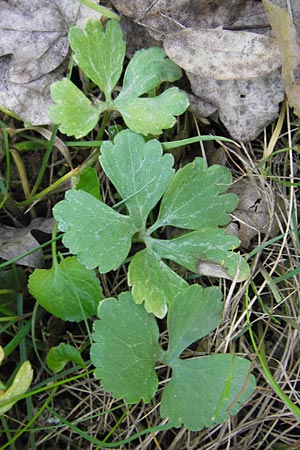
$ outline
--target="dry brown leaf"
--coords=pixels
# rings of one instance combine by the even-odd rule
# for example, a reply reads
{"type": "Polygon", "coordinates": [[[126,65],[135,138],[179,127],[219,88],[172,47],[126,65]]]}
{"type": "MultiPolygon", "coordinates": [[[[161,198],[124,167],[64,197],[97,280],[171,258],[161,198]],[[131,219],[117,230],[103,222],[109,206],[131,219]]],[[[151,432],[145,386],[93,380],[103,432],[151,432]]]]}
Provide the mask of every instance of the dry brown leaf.
{"type": "Polygon", "coordinates": [[[274,212],[275,198],[273,190],[269,189],[267,191],[270,198],[267,202],[266,193],[267,186],[260,184],[258,179],[245,178],[234,183],[230,189],[230,191],[236,193],[239,197],[239,204],[233,214],[234,219],[227,228],[228,232],[237,236],[240,239],[242,247],[249,248],[252,239],[261,234],[265,235],[266,234],[271,237],[276,235],[278,231],[278,227],[274,219],[274,212]]]}
{"type": "Polygon", "coordinates": [[[56,0],[50,1],[32,0],[12,1],[0,0],[0,107],[11,111],[22,119],[35,125],[48,124],[49,120],[47,114],[51,101],[50,94],[50,85],[62,76],[66,68],[66,57],[68,53],[68,27],[75,24],[82,25],[88,16],[95,15],[99,18],[99,14],[73,0],[56,0]]]}
{"type": "Polygon", "coordinates": [[[187,71],[205,78],[213,78],[219,80],[237,80],[248,79],[266,76],[273,71],[280,67],[281,63],[278,45],[275,39],[271,37],[244,31],[234,31],[218,29],[213,30],[209,29],[188,29],[168,35],[164,41],[164,47],[167,55],[181,67],[187,71]]]}
{"type": "Polygon", "coordinates": [[[225,81],[210,79],[204,79],[194,74],[186,73],[189,79],[194,93],[197,97],[192,97],[191,102],[191,109],[197,117],[208,117],[214,110],[218,110],[220,120],[224,123],[231,136],[240,141],[247,142],[256,138],[263,130],[266,125],[270,123],[278,117],[279,104],[284,98],[284,94],[282,86],[280,71],[277,70],[264,77],[248,80],[229,80],[225,81]]]}
{"type": "MultiPolygon", "coordinates": [[[[240,36],[241,28],[250,29],[258,33],[270,33],[267,28],[268,22],[262,3],[254,0],[175,0],[171,1],[165,0],[113,0],[114,6],[123,14],[131,18],[126,20],[125,33],[130,55],[142,46],[148,47],[153,45],[153,36],[159,41],[169,34],[188,28],[215,29],[219,27],[236,29],[236,36],[240,36]],[[138,23],[143,24],[140,26],[142,37],[137,31],[138,23]]],[[[190,80],[192,92],[191,101],[191,108],[198,116],[207,117],[214,113],[215,119],[219,114],[219,119],[223,122],[232,137],[245,142],[256,138],[268,124],[278,117],[279,103],[285,98],[279,69],[273,71],[262,77],[247,79],[237,79],[234,72],[234,80],[217,80],[213,70],[209,67],[203,69],[209,76],[204,78],[188,71],[187,75],[190,80]]],[[[180,52],[184,55],[188,50],[192,64],[196,63],[196,51],[189,45],[180,52]]],[[[294,16],[300,17],[299,4],[299,0],[290,0],[294,16]]],[[[276,68],[281,65],[280,55],[277,54],[276,68]]],[[[257,66],[259,71],[261,58],[257,58],[257,66]]],[[[268,56],[268,50],[262,57],[263,62],[268,56]]],[[[203,61],[204,67],[207,63],[205,47],[205,57],[203,61]]],[[[230,42],[229,46],[232,53],[234,45],[230,42]]],[[[222,78],[224,70],[225,65],[221,67],[222,78]]],[[[242,71],[247,72],[247,68],[243,67],[242,71]]],[[[201,44],[196,42],[196,46],[201,44]]]]}
{"type": "Polygon", "coordinates": [[[279,45],[282,62],[282,77],[283,83],[290,106],[294,108],[294,112],[300,117],[300,84],[296,84],[295,77],[295,70],[300,66],[300,47],[298,43],[296,30],[289,12],[275,5],[269,0],[263,0],[263,4],[266,10],[267,16],[274,32],[279,45]]]}
{"type": "Polygon", "coordinates": [[[143,25],[148,31],[151,36],[158,40],[162,40],[165,35],[169,33],[179,31],[184,28],[189,27],[208,28],[227,27],[236,25],[245,27],[254,25],[255,26],[266,23],[265,13],[261,3],[254,0],[158,0],[113,0],[113,4],[119,12],[143,25]]]}
{"type": "MultiPolygon", "coordinates": [[[[29,226],[22,229],[4,226],[0,225],[0,256],[2,259],[9,260],[34,249],[39,246],[39,244],[32,234],[32,230],[37,230],[51,234],[54,222],[54,219],[37,218],[33,220],[29,226]]],[[[43,267],[44,260],[42,251],[40,249],[16,262],[19,264],[37,268],[43,267]]]]}

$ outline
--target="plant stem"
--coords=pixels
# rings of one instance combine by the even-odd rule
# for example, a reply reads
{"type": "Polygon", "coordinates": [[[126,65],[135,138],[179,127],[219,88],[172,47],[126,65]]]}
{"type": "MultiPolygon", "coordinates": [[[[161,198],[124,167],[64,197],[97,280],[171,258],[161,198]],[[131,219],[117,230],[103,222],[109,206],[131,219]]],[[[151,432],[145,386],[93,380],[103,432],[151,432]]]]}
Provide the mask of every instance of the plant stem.
{"type": "Polygon", "coordinates": [[[48,162],[49,159],[53,148],[55,139],[58,131],[58,125],[55,125],[52,132],[51,138],[48,144],[47,149],[42,162],[41,168],[38,175],[35,183],[31,192],[31,196],[35,196],[34,195],[37,191],[39,187],[46,170],[48,162]]]}
{"type": "Polygon", "coordinates": [[[91,2],[92,1],[86,0],[77,0],[78,2],[91,9],[110,19],[113,19],[117,21],[120,21],[120,16],[119,16],[115,13],[107,8],[91,2]]]}
{"type": "Polygon", "coordinates": [[[58,224],[59,223],[55,222],[52,233],[52,241],[51,245],[52,255],[53,267],[57,267],[58,263],[57,256],[57,249],[56,244],[57,236],[58,224]]]}
{"type": "MultiPolygon", "coordinates": [[[[24,194],[26,201],[30,196],[30,188],[28,179],[24,164],[17,150],[12,149],[11,152],[12,155],[19,174],[24,194]]],[[[34,208],[33,206],[30,210],[30,214],[32,218],[36,218],[36,213],[34,208]]]]}

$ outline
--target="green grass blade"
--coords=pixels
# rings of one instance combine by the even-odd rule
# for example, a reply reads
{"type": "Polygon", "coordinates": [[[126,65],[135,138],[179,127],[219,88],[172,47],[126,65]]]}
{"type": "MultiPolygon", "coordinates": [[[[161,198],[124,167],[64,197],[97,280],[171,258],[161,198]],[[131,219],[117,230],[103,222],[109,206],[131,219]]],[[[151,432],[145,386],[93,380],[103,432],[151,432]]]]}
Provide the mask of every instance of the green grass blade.
{"type": "MultiPolygon", "coordinates": [[[[275,380],[268,366],[268,365],[264,349],[264,344],[258,348],[251,325],[249,305],[249,298],[248,294],[249,286],[248,284],[246,291],[246,308],[247,320],[249,327],[249,333],[251,341],[264,372],[265,376],[275,392],[282,401],[292,413],[297,418],[295,419],[300,420],[300,408],[293,403],[280,387],[275,380]]],[[[260,333],[261,335],[264,333],[260,333]]]]}
{"type": "Polygon", "coordinates": [[[217,140],[225,142],[236,143],[232,140],[224,137],[211,135],[205,135],[201,136],[198,136],[186,139],[179,140],[170,142],[166,142],[162,143],[164,150],[169,150],[182,146],[191,145],[189,144],[205,141],[210,141],[217,140]]]}

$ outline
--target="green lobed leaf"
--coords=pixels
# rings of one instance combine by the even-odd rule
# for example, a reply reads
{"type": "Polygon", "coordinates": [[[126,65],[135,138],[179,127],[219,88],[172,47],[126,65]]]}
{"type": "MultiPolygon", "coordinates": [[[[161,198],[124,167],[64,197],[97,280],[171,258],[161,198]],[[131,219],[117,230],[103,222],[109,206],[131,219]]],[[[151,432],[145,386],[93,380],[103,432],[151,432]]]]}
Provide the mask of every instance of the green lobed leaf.
{"type": "Polygon", "coordinates": [[[58,263],[54,262],[52,269],[36,269],[29,279],[28,287],[31,294],[35,297],[39,304],[52,314],[57,317],[67,321],[80,321],[90,317],[96,313],[99,302],[103,297],[99,281],[93,271],[89,270],[78,261],[76,257],[69,257],[58,263]]]}
{"type": "Polygon", "coordinates": [[[162,396],[160,412],[163,418],[169,418],[170,423],[176,427],[184,426],[190,430],[197,431],[205,427],[209,427],[227,420],[230,414],[234,415],[239,411],[242,402],[246,401],[255,389],[255,379],[253,375],[249,375],[251,364],[248,360],[229,354],[219,354],[184,360],[176,359],[172,365],[172,379],[165,388],[162,396]]]}
{"type": "Polygon", "coordinates": [[[157,97],[140,98],[136,97],[125,97],[121,99],[117,98],[114,103],[114,108],[120,112],[127,126],[136,133],[140,133],[145,135],[152,134],[154,135],[161,134],[163,129],[171,128],[176,122],[176,115],[182,114],[187,108],[189,103],[188,98],[185,92],[174,87],[165,91],[157,97]]]}
{"type": "Polygon", "coordinates": [[[144,229],[146,224],[146,220],[149,213],[160,199],[174,174],[172,167],[174,160],[171,154],[163,155],[162,147],[158,140],[151,140],[145,143],[143,137],[129,130],[124,130],[117,134],[113,144],[107,141],[103,143],[101,150],[102,155],[99,159],[106,174],[114,185],[121,196],[124,199],[132,221],[137,229],[144,229]]]}
{"type": "Polygon", "coordinates": [[[123,86],[120,93],[113,103],[113,107],[121,113],[127,126],[135,132],[146,135],[151,134],[155,135],[161,133],[163,129],[171,128],[176,122],[175,115],[182,114],[187,108],[189,103],[187,94],[177,88],[171,88],[156,97],[139,98],[140,96],[155,88],[164,81],[172,82],[180,78],[182,75],[181,69],[174,63],[168,59],[163,49],[158,47],[153,47],[145,50],[141,50],[135,53],[128,65],[124,75],[123,86]]]}
{"type": "Polygon", "coordinates": [[[151,239],[151,247],[154,252],[158,254],[161,258],[165,258],[173,261],[196,273],[232,279],[236,277],[237,281],[242,281],[248,278],[250,270],[248,265],[244,259],[239,254],[234,253],[234,249],[238,247],[240,242],[238,238],[232,235],[227,234],[226,230],[216,228],[212,229],[208,229],[199,230],[186,234],[171,240],[165,240],[151,239]],[[210,272],[207,271],[210,267],[210,272]]]}
{"type": "Polygon", "coordinates": [[[148,134],[160,134],[162,130],[173,126],[176,120],[175,115],[183,114],[189,103],[187,94],[175,87],[169,89],[156,97],[139,98],[144,94],[157,87],[161,82],[166,81],[172,82],[180,78],[182,74],[181,69],[167,57],[163,49],[156,47],[138,51],[130,61],[125,72],[123,87],[115,100],[111,100],[111,94],[121,76],[126,47],[123,39],[121,27],[113,20],[107,22],[106,31],[100,22],[90,18],[86,24],[84,31],[77,27],[70,28],[69,40],[79,66],[83,71],[105,94],[106,102],[98,101],[95,107],[85,96],[70,80],[66,79],[56,83],[51,88],[52,98],[55,104],[50,107],[49,116],[53,123],[60,124],[60,131],[68,135],[73,135],[77,138],[84,136],[95,127],[99,119],[99,115],[105,110],[116,110],[121,113],[127,126],[137,133],[148,134]]]}
{"type": "Polygon", "coordinates": [[[163,318],[167,312],[167,306],[171,304],[176,295],[188,286],[187,282],[185,281],[174,272],[150,250],[147,248],[135,254],[130,263],[128,270],[128,285],[132,287],[132,295],[134,300],[137,304],[144,303],[146,311],[150,312],[159,318],[163,318]]]}
{"type": "Polygon", "coordinates": [[[110,392],[118,399],[123,398],[130,403],[136,403],[142,399],[146,402],[152,400],[158,385],[155,369],[155,361],[161,361],[172,367],[172,378],[164,389],[161,402],[161,416],[169,419],[170,424],[176,427],[183,425],[188,429],[196,431],[227,420],[229,414],[236,414],[239,410],[242,402],[246,401],[255,389],[255,378],[250,374],[251,362],[233,354],[220,354],[191,359],[178,359],[184,348],[214,329],[220,321],[222,307],[220,289],[212,287],[204,289],[196,284],[188,287],[175,297],[170,307],[168,318],[169,342],[168,352],[164,352],[158,345],[159,332],[157,324],[153,316],[148,314],[141,306],[134,303],[129,292],[121,294],[118,301],[114,299],[104,300],[99,306],[98,314],[100,319],[94,323],[94,343],[91,350],[91,359],[96,368],[95,375],[101,379],[104,389],[110,392]]]}
{"type": "Polygon", "coordinates": [[[66,194],[65,199],[56,204],[53,210],[54,217],[59,223],[60,230],[65,232],[63,239],[64,245],[70,249],[72,253],[78,255],[78,259],[88,268],[94,268],[98,266],[100,271],[104,273],[116,269],[121,265],[128,254],[131,246],[131,239],[136,230],[129,217],[120,214],[91,195],[83,191],[70,190],[66,194]]]}
{"type": "Polygon", "coordinates": [[[54,104],[51,105],[48,112],[48,116],[53,123],[60,125],[59,130],[68,136],[74,136],[78,139],[89,133],[96,125],[99,119],[100,114],[104,107],[103,103],[99,101],[97,107],[94,107],[85,95],[68,79],[65,78],[52,84],[51,89],[51,94],[54,104]]]}
{"type": "Polygon", "coordinates": [[[46,362],[49,368],[55,373],[61,372],[67,364],[69,362],[73,362],[77,365],[83,368],[86,367],[85,363],[82,358],[79,350],[72,346],[66,343],[60,343],[59,345],[50,349],[47,355],[46,362]]]}
{"type": "Polygon", "coordinates": [[[234,210],[238,203],[238,198],[235,194],[231,193],[224,194],[232,182],[232,177],[230,171],[224,167],[216,165],[207,168],[204,159],[200,158],[196,158],[193,162],[185,166],[176,173],[168,187],[163,197],[157,221],[155,225],[155,229],[167,225],[172,225],[180,228],[196,230],[196,229],[222,226],[226,224],[230,221],[230,217],[228,213],[234,210]]]}
{"type": "Polygon", "coordinates": [[[95,376],[101,379],[104,389],[113,394],[116,399],[125,398],[128,403],[135,403],[141,400],[148,402],[153,398],[158,386],[158,381],[155,369],[155,361],[161,358],[162,351],[158,343],[159,331],[156,321],[152,315],[148,314],[142,306],[134,304],[130,292],[121,293],[118,300],[111,298],[103,301],[99,307],[98,315],[101,320],[96,320],[94,324],[94,333],[93,338],[95,342],[91,348],[91,359],[96,368],[95,376]]]}
{"type": "Polygon", "coordinates": [[[75,189],[80,190],[87,192],[92,195],[97,199],[101,201],[102,201],[102,199],[100,191],[100,184],[97,172],[93,167],[87,167],[85,170],[80,173],[78,182],[76,183],[75,188],[75,189]]]}
{"type": "Polygon", "coordinates": [[[101,22],[92,18],[87,21],[84,31],[77,27],[71,28],[69,34],[70,45],[75,55],[76,61],[87,77],[91,79],[104,93],[107,101],[110,101],[111,94],[121,75],[123,67],[123,63],[125,55],[126,46],[124,41],[121,27],[116,21],[110,20],[107,23],[105,32],[101,22]]]}
{"type": "Polygon", "coordinates": [[[8,411],[17,401],[13,399],[23,394],[27,391],[30,386],[33,376],[33,370],[29,361],[25,361],[21,366],[17,372],[16,376],[15,376],[11,385],[4,393],[0,394],[0,415],[1,415],[8,411]]]}
{"type": "Polygon", "coordinates": [[[215,287],[209,287],[204,289],[199,285],[194,284],[188,287],[178,294],[170,305],[167,319],[169,335],[169,345],[165,361],[171,366],[175,359],[179,357],[184,350],[195,341],[205,336],[215,329],[221,320],[221,316],[223,308],[222,298],[222,294],[219,288],[215,287]]]}
{"type": "Polygon", "coordinates": [[[159,86],[162,82],[167,81],[172,82],[181,78],[182,74],[181,68],[168,58],[163,48],[157,47],[151,47],[151,48],[139,50],[133,56],[129,62],[124,75],[123,86],[119,95],[116,99],[117,103],[123,99],[136,98],[159,86]]]}

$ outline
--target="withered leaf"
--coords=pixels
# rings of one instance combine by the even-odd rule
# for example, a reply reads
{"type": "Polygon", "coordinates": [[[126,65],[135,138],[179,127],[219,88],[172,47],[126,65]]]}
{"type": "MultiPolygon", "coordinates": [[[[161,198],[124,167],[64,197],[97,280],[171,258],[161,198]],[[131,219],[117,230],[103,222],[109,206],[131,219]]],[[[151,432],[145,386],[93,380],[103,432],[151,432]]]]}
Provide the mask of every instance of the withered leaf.
{"type": "Polygon", "coordinates": [[[189,28],[178,32],[169,34],[164,41],[164,47],[167,55],[181,67],[187,71],[205,78],[212,78],[218,80],[240,80],[261,77],[265,76],[280,67],[281,63],[279,48],[275,39],[271,37],[245,31],[241,31],[237,32],[223,29],[193,29],[189,28]]]}
{"type": "MultiPolygon", "coordinates": [[[[22,228],[14,228],[0,225],[0,257],[6,260],[14,258],[34,249],[39,246],[39,242],[34,237],[31,232],[33,230],[38,230],[50,234],[52,231],[54,219],[35,218],[28,227],[22,228]]],[[[43,253],[41,248],[33,253],[17,261],[17,264],[25,265],[30,267],[39,268],[43,267],[43,253]]]]}
{"type": "Polygon", "coordinates": [[[230,191],[236,193],[239,197],[239,204],[233,214],[233,220],[227,228],[228,233],[236,235],[240,239],[242,247],[250,248],[251,240],[262,234],[271,237],[276,236],[279,231],[274,212],[275,206],[275,193],[268,185],[260,182],[259,178],[249,178],[251,177],[236,181],[230,188],[230,191]]]}
{"type": "Polygon", "coordinates": [[[282,62],[282,80],[290,106],[293,107],[296,115],[300,116],[300,84],[297,84],[295,80],[295,70],[300,66],[300,47],[298,43],[296,30],[291,17],[288,11],[275,5],[269,0],[263,0],[263,4],[266,10],[267,16],[278,42],[280,50],[282,62]]]}
{"type": "Polygon", "coordinates": [[[50,93],[50,85],[63,76],[66,66],[69,47],[68,40],[68,29],[70,25],[82,25],[90,15],[101,16],[74,0],[60,0],[48,1],[34,0],[10,1],[0,0],[0,107],[11,111],[25,121],[37,125],[49,123],[47,112],[51,102],[50,93]]]}

